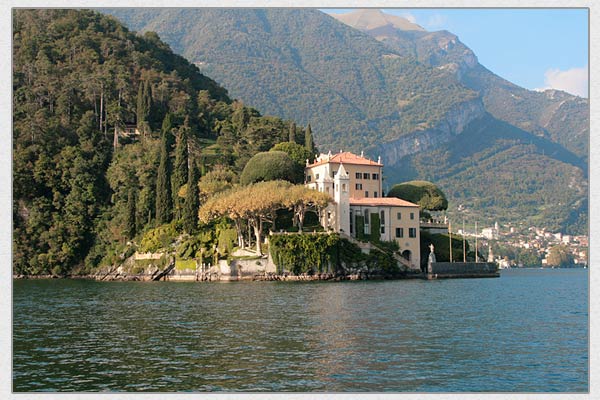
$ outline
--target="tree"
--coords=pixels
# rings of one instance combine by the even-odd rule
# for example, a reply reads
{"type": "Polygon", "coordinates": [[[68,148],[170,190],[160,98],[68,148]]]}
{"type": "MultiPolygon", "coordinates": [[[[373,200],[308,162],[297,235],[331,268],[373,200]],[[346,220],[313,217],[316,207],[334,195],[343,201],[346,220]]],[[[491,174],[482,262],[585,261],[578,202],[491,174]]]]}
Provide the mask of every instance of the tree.
{"type": "Polygon", "coordinates": [[[159,168],[158,168],[156,184],[156,219],[159,224],[166,223],[170,221],[172,213],[172,203],[170,177],[171,172],[170,169],[170,160],[167,148],[167,140],[166,135],[163,135],[161,142],[161,148],[159,168]]]}
{"type": "Polygon", "coordinates": [[[272,151],[268,152],[262,152],[255,155],[250,159],[244,168],[240,177],[240,183],[243,185],[264,181],[279,180],[286,180],[293,183],[300,183],[303,179],[303,168],[293,161],[287,153],[280,151],[272,151]]]}
{"type": "Polygon", "coordinates": [[[134,189],[130,189],[128,194],[127,205],[126,235],[131,240],[136,234],[137,229],[136,226],[136,204],[135,193],[134,189]]]}
{"type": "Polygon", "coordinates": [[[296,132],[296,124],[293,122],[291,122],[289,128],[289,132],[288,141],[292,143],[294,143],[296,142],[295,138],[296,132]]]}
{"type": "Polygon", "coordinates": [[[205,174],[200,180],[199,187],[200,193],[203,198],[207,198],[216,194],[230,189],[237,180],[237,175],[229,168],[222,165],[216,165],[214,169],[205,174]]]}
{"type": "Polygon", "coordinates": [[[190,233],[194,232],[197,226],[198,217],[199,201],[198,176],[197,168],[194,162],[192,164],[188,171],[187,189],[186,194],[183,212],[183,225],[186,232],[190,233]]]}
{"type": "Polygon", "coordinates": [[[144,135],[149,133],[149,129],[148,118],[150,111],[150,107],[151,101],[148,97],[152,95],[149,92],[150,88],[148,80],[139,82],[137,98],[136,117],[137,123],[137,127],[144,135]]]}
{"type": "Polygon", "coordinates": [[[430,182],[426,181],[412,181],[394,185],[388,193],[387,197],[396,197],[419,205],[421,210],[436,211],[446,210],[448,206],[448,202],[445,195],[437,186],[430,182]]]}
{"type": "Polygon", "coordinates": [[[301,168],[305,168],[306,160],[310,160],[312,153],[308,151],[305,147],[299,144],[291,142],[283,142],[277,144],[270,149],[270,151],[282,151],[288,154],[292,160],[294,160],[301,168]]]}
{"type": "Polygon", "coordinates": [[[312,153],[314,152],[314,148],[312,132],[310,123],[309,125],[308,123],[305,133],[305,146],[308,151],[312,153]]]}
{"type": "Polygon", "coordinates": [[[261,253],[260,245],[264,229],[264,224],[268,222],[273,223],[277,210],[294,207],[299,204],[299,198],[303,197],[301,202],[304,204],[303,211],[308,205],[323,206],[327,204],[329,198],[308,189],[303,187],[299,188],[285,181],[278,180],[256,183],[231,189],[210,198],[200,207],[199,217],[202,221],[207,222],[225,216],[234,221],[238,237],[238,243],[240,247],[244,247],[244,239],[242,233],[244,222],[248,223],[254,232],[257,253],[261,253]]]}
{"type": "Polygon", "coordinates": [[[296,185],[291,187],[286,193],[284,203],[287,207],[292,208],[294,213],[294,220],[298,227],[298,231],[302,233],[305,216],[308,211],[315,211],[319,216],[321,210],[325,208],[329,203],[333,201],[329,194],[310,189],[302,185],[296,185]]]}
{"type": "Polygon", "coordinates": [[[573,256],[570,254],[568,246],[560,244],[562,245],[557,245],[550,248],[549,253],[547,257],[547,263],[549,266],[566,267],[573,265],[573,256]]]}
{"type": "Polygon", "coordinates": [[[179,129],[179,133],[177,139],[175,151],[175,159],[171,181],[172,183],[172,188],[173,204],[175,211],[175,217],[179,218],[181,213],[181,209],[183,205],[182,199],[178,196],[179,189],[186,183],[186,179],[188,179],[188,138],[189,126],[186,118],[186,123],[179,129]]]}

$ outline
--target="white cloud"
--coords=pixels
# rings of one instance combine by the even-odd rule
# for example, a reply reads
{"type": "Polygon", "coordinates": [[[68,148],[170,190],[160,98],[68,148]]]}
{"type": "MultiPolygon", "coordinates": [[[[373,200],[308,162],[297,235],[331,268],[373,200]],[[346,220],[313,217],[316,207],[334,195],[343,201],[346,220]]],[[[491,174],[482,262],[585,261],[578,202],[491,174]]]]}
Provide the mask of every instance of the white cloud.
{"type": "Polygon", "coordinates": [[[571,94],[588,98],[588,70],[587,66],[582,68],[572,68],[565,71],[557,69],[550,69],[545,72],[545,83],[546,87],[543,89],[555,89],[562,90],[571,94]]]}

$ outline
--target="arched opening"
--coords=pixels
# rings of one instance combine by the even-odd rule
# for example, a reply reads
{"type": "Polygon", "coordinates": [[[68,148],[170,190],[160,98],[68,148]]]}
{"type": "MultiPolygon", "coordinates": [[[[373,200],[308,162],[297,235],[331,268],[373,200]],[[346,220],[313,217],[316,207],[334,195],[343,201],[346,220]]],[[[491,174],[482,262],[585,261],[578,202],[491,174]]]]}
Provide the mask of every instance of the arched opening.
{"type": "Polygon", "coordinates": [[[404,258],[408,261],[411,261],[411,251],[409,250],[404,250],[401,254],[403,258],[404,258]]]}

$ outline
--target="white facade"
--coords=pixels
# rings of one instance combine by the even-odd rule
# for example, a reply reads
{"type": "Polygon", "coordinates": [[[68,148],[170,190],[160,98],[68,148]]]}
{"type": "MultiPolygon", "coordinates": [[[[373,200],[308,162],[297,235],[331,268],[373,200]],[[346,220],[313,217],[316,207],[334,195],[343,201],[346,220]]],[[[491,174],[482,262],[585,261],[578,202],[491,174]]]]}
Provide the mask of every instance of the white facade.
{"type": "Polygon", "coordinates": [[[335,202],[327,208],[322,221],[323,226],[356,238],[371,235],[371,226],[373,215],[377,216],[380,222],[378,235],[381,241],[396,241],[400,248],[400,252],[417,270],[420,266],[420,239],[419,206],[400,199],[382,197],[382,164],[351,153],[341,153],[334,155],[330,153],[319,156],[313,165],[306,164],[305,179],[306,186],[331,195],[335,202]],[[364,220],[364,232],[357,232],[357,223],[364,220]]]}

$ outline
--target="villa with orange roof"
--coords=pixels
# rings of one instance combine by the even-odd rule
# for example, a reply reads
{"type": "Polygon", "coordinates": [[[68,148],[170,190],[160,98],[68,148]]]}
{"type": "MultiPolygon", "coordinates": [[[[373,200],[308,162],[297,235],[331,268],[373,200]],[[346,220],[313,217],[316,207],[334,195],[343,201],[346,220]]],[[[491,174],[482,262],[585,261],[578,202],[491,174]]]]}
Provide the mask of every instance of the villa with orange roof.
{"type": "Polygon", "coordinates": [[[336,203],[330,205],[322,217],[323,226],[356,238],[370,235],[372,231],[372,224],[379,224],[379,241],[394,241],[398,243],[402,255],[414,269],[420,269],[419,205],[393,197],[383,197],[382,175],[383,165],[380,159],[376,162],[365,157],[348,152],[330,153],[318,156],[313,164],[307,163],[305,170],[305,185],[313,189],[330,194],[336,203]]]}

